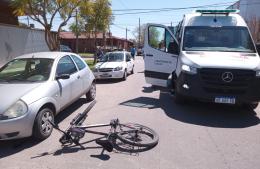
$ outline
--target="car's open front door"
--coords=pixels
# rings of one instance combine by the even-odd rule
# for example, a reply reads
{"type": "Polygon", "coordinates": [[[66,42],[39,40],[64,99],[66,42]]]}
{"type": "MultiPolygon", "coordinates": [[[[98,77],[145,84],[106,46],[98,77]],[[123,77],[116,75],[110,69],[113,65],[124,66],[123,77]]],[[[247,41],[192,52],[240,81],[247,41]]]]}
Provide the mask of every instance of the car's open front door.
{"type": "Polygon", "coordinates": [[[166,87],[167,85],[167,81],[172,72],[175,71],[179,52],[179,46],[174,35],[169,28],[163,25],[155,24],[147,24],[147,26],[145,32],[144,51],[145,73],[145,78],[147,83],[157,86],[161,86],[166,87]]]}

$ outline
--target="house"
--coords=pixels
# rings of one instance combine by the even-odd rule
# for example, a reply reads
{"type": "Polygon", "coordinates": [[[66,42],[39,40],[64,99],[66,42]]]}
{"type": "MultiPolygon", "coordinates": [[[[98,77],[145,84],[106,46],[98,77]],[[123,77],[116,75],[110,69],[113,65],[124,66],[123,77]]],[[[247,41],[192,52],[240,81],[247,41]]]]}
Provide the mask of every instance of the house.
{"type": "Polygon", "coordinates": [[[255,42],[256,43],[260,43],[260,5],[259,1],[249,0],[240,0],[227,8],[229,9],[239,9],[240,11],[240,15],[244,18],[247,23],[251,33],[255,42]]]}
{"type": "MultiPolygon", "coordinates": [[[[103,33],[97,33],[96,38],[96,44],[95,46],[94,34],[85,33],[81,33],[81,34],[78,38],[78,51],[81,53],[90,52],[92,53],[96,51],[96,46],[104,46],[104,44],[103,33]]],[[[106,36],[106,50],[120,50],[124,49],[128,50],[132,44],[134,43],[130,41],[123,38],[121,38],[113,36],[112,35],[111,33],[108,33],[104,36],[106,36]]],[[[60,35],[60,40],[61,44],[69,46],[72,50],[74,52],[76,52],[76,36],[71,32],[61,32],[60,35]]]]}

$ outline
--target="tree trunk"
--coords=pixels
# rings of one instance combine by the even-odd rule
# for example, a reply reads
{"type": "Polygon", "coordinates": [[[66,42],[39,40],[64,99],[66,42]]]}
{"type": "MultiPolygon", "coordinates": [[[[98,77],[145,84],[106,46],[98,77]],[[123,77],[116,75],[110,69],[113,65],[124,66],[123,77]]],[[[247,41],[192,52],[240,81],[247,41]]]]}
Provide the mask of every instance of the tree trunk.
{"type": "Polygon", "coordinates": [[[51,32],[50,28],[45,28],[45,41],[50,51],[55,51],[59,49],[58,37],[56,37],[60,35],[58,35],[56,36],[55,34],[51,32]]]}
{"type": "Polygon", "coordinates": [[[94,39],[95,49],[94,60],[94,64],[96,64],[97,60],[97,45],[96,41],[97,37],[97,33],[95,30],[94,35],[94,39]]]}
{"type": "Polygon", "coordinates": [[[106,50],[106,33],[107,32],[103,31],[103,42],[104,50],[106,50]]]}

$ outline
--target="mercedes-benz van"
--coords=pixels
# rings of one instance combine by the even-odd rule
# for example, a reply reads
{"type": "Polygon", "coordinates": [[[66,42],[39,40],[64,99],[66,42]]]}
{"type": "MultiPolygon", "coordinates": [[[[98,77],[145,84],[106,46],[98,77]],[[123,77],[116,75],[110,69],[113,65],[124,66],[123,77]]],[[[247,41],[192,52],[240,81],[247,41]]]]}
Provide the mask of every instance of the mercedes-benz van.
{"type": "Polygon", "coordinates": [[[228,104],[244,104],[255,108],[260,100],[260,59],[246,23],[240,15],[238,10],[198,10],[190,14],[185,15],[183,19],[175,29],[174,31],[166,26],[158,24],[147,24],[145,32],[144,54],[145,68],[145,76],[146,82],[156,86],[162,86],[166,87],[170,78],[174,94],[174,98],[176,102],[182,102],[187,98],[192,98],[203,101],[228,104]]]}

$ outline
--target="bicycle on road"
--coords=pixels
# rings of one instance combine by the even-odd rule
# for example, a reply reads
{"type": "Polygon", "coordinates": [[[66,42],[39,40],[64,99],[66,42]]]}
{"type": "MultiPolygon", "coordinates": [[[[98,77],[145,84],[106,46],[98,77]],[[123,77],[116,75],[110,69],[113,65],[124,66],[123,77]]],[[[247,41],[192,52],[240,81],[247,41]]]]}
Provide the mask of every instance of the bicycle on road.
{"type": "Polygon", "coordinates": [[[158,134],[152,129],[143,125],[135,123],[120,123],[118,119],[114,119],[109,122],[111,123],[105,124],[98,124],[83,126],[83,123],[87,117],[87,113],[91,110],[96,103],[95,99],[90,104],[83,113],[77,114],[70,123],[69,127],[64,131],[59,128],[59,126],[50,121],[50,123],[54,128],[63,133],[63,134],[59,141],[62,145],[71,144],[79,145],[82,148],[84,148],[80,141],[85,135],[85,133],[90,133],[104,136],[105,139],[101,139],[99,138],[95,139],[96,143],[102,146],[106,150],[110,152],[113,150],[114,146],[112,140],[119,139],[123,143],[133,146],[141,147],[146,148],[151,148],[158,144],[159,138],[158,134]],[[109,132],[104,132],[89,130],[92,128],[98,128],[101,127],[110,127],[109,132]]]}

